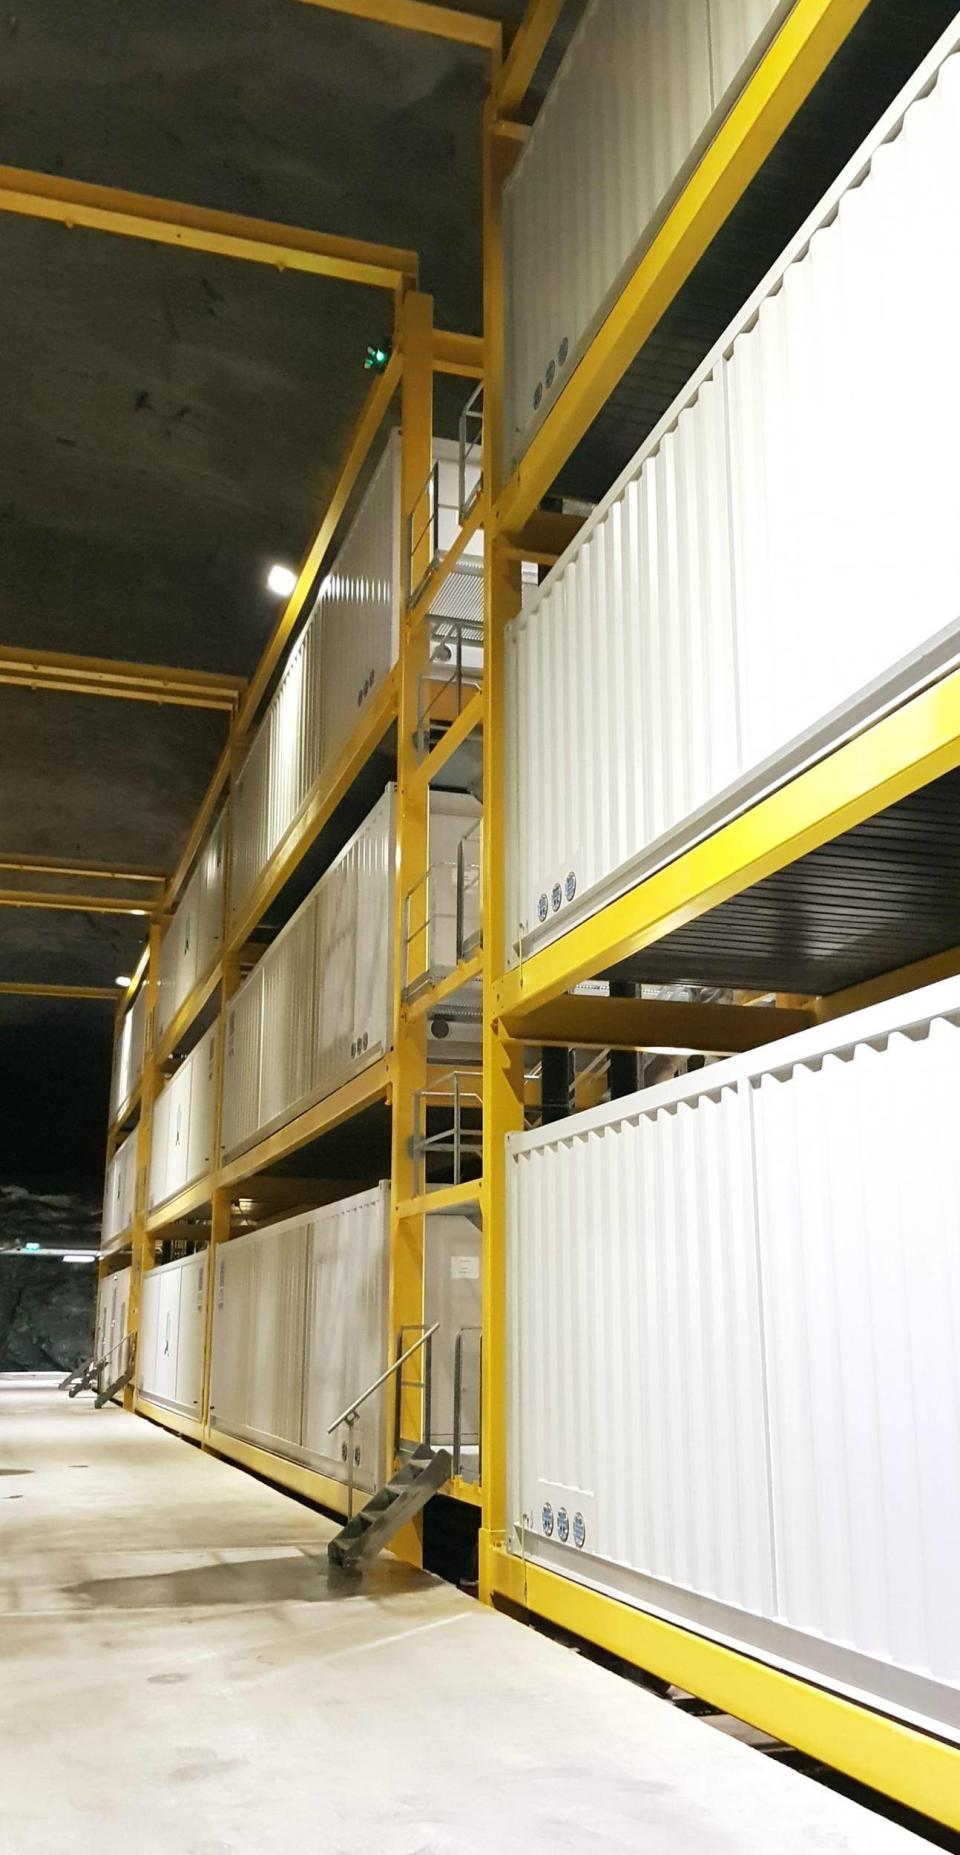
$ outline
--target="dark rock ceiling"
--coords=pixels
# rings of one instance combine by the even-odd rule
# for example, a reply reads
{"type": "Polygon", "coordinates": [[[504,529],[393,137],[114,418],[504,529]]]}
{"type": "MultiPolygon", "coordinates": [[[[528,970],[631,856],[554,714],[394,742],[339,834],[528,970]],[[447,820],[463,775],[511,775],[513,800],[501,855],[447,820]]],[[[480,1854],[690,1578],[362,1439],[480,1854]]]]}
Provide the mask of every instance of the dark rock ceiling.
{"type": "MultiPolygon", "coordinates": [[[[277,614],[263,577],[272,559],[298,560],[315,528],[367,381],[361,367],[365,342],[390,331],[391,302],[385,293],[0,214],[0,643],[250,673],[277,614]]],[[[0,162],[417,249],[439,324],[476,332],[480,326],[480,124],[487,62],[481,53],[286,0],[30,0],[0,17],[0,162]]],[[[0,851],[172,867],[223,740],[223,719],[211,714],[0,688],[0,851]]],[[[133,959],[142,931],[136,921],[0,909],[0,978],[108,983],[133,959]]],[[[515,25],[524,0],[471,0],[472,7],[515,25]]],[[[67,1022],[60,1005],[32,1008],[36,1022],[67,1022]]],[[[0,999],[0,1036],[23,1011],[0,999]]]]}

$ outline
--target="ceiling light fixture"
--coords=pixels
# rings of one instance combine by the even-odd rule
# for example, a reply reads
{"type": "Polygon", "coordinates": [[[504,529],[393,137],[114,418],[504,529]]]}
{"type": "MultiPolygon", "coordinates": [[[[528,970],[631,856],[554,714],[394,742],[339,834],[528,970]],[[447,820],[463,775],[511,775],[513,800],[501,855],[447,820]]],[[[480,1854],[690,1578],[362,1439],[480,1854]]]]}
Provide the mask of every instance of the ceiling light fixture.
{"type": "Polygon", "coordinates": [[[96,1253],[90,1252],[64,1252],[63,1256],[63,1260],[67,1262],[82,1263],[86,1264],[96,1262],[98,1259],[96,1253]]]}
{"type": "Polygon", "coordinates": [[[287,597],[293,592],[297,582],[297,575],[294,570],[280,563],[275,563],[270,569],[267,578],[267,585],[269,590],[278,596],[287,597]]]}
{"type": "Polygon", "coordinates": [[[115,984],[119,987],[124,988],[128,987],[131,983],[131,975],[118,975],[115,980],[115,984]]]}

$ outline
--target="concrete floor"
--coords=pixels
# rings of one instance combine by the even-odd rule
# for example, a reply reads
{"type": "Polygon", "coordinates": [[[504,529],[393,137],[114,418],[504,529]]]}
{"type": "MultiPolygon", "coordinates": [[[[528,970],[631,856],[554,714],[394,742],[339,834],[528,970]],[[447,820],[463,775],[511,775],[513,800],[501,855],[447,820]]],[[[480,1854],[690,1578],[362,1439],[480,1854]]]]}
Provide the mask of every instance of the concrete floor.
{"type": "Polygon", "coordinates": [[[289,1855],[302,1849],[326,1855],[527,1855],[631,1851],[631,1855],[920,1855],[926,1844],[549,1641],[466,1600],[450,1587],[383,1558],[361,1586],[329,1583],[322,1549],[333,1527],[304,1507],[140,1420],[63,1396],[43,1381],[0,1379],[0,1848],[1,1854],[140,1855],[289,1855]]]}

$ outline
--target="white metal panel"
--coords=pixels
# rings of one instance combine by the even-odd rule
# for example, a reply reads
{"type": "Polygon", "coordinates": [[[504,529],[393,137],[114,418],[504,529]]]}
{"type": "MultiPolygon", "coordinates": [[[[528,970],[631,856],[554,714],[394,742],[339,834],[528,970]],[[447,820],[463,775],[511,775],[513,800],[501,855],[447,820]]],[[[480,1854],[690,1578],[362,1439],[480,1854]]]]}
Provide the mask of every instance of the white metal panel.
{"type": "Polygon", "coordinates": [[[229,916],[232,924],[251,894],[269,856],[269,780],[274,709],[271,703],[258,729],[233,786],[230,848],[229,916]]]}
{"type": "Polygon", "coordinates": [[[331,765],[353,731],[362,712],[383,683],[398,655],[400,600],[400,434],[393,431],[320,593],[314,619],[320,625],[322,764],[331,765]]]}
{"type": "Polygon", "coordinates": [[[479,893],[480,836],[475,828],[482,817],[482,804],[469,794],[431,790],[428,825],[428,887],[429,943],[427,950],[415,941],[411,947],[411,977],[416,977],[416,967],[426,951],[432,980],[437,981],[452,971],[457,963],[458,876],[458,852],[460,844],[465,841],[464,866],[465,882],[472,880],[473,894],[479,893]]]}
{"type": "Polygon", "coordinates": [[[557,397],[628,270],[633,268],[659,214],[707,129],[714,107],[707,0],[593,0],[577,30],[504,193],[507,409],[505,437],[509,462],[520,457],[533,429],[557,397]]]}
{"type": "Polygon", "coordinates": [[[955,1602],[955,1544],[960,1528],[960,1215],[952,1173],[952,1107],[960,1082],[960,981],[952,980],[553,1126],[508,1141],[511,1546],[544,1564],[895,1712],[960,1738],[960,1619],[955,1602]]]}
{"type": "Polygon", "coordinates": [[[226,813],[222,810],[201,853],[199,861],[200,889],[197,949],[197,978],[203,978],[208,974],[219,954],[222,940],[225,868],[225,839],[226,813]]]}
{"type": "Polygon", "coordinates": [[[193,1415],[200,1415],[206,1306],[208,1254],[203,1251],[182,1260],[181,1266],[180,1321],[177,1362],[176,1399],[177,1406],[193,1415]]]}
{"type": "Polygon", "coordinates": [[[508,633],[509,772],[514,829],[508,834],[509,958],[555,937],[927,678],[956,662],[960,637],[960,534],[951,499],[953,433],[960,427],[960,377],[952,363],[952,307],[960,282],[960,231],[951,203],[960,163],[960,58],[918,75],[921,100],[891,113],[727,333],[508,633]],[[896,443],[888,431],[889,404],[898,405],[896,443]]]}
{"type": "Polygon", "coordinates": [[[713,96],[716,104],[729,103],[734,99],[726,93],[738,91],[777,29],[791,9],[794,0],[709,0],[709,27],[713,96]]]}
{"type": "Polygon", "coordinates": [[[213,1026],[191,1054],[192,1074],[186,1184],[209,1174],[213,1163],[216,1070],[216,1057],[218,1026],[213,1026]]]}
{"type": "Polygon", "coordinates": [[[309,1221],[296,1219],[232,1240],[217,1253],[210,1418],[212,1426],[280,1451],[300,1447],[307,1270],[310,1235],[309,1221]]]}
{"type": "Polygon", "coordinates": [[[214,1111],[216,1032],[215,1026],[202,1038],[159,1092],[154,1103],[151,1136],[149,1207],[153,1209],[208,1172],[211,1167],[214,1111]]]}
{"type": "Polygon", "coordinates": [[[321,738],[318,700],[319,688],[315,665],[320,646],[318,613],[315,609],[291,651],[271,706],[272,718],[268,786],[268,814],[267,855],[273,853],[300,812],[321,771],[321,738]]]}
{"type": "Polygon", "coordinates": [[[107,1169],[105,1183],[102,1234],[104,1244],[114,1242],[128,1230],[133,1218],[136,1189],[138,1129],[134,1129],[118,1147],[107,1169]]]}
{"type": "Polygon", "coordinates": [[[328,1436],[329,1424],[385,1370],[388,1362],[387,1301],[389,1188],[385,1185],[311,1213],[310,1263],[307,1299],[302,1446],[323,1472],[341,1481],[347,1476],[341,1447],[348,1440],[359,1453],[355,1485],[372,1491],[382,1477],[386,1460],[387,1412],[393,1408],[390,1385],[365,1403],[353,1428],[328,1436]]]}
{"type": "Polygon", "coordinates": [[[222,1152],[227,1158],[252,1139],[258,1130],[260,1107],[260,1066],[262,1035],[263,959],[227,1003],[226,1016],[222,1117],[222,1152]]]}
{"type": "Polygon", "coordinates": [[[124,1016],[114,1047],[111,1081],[110,1110],[111,1121],[115,1120],[131,1099],[141,1079],[145,1042],[146,1014],[146,994],[142,985],[124,1016]]]}
{"type": "Polygon", "coordinates": [[[152,1387],[156,1379],[159,1326],[160,1291],[160,1270],[152,1269],[144,1272],[142,1277],[137,1345],[137,1385],[139,1391],[146,1392],[148,1387],[152,1387]]]}
{"type": "Polygon", "coordinates": [[[170,1112],[173,1098],[169,1086],[164,1086],[158,1092],[154,1100],[151,1117],[150,1156],[148,1193],[148,1207],[152,1210],[163,1201],[167,1194],[168,1159],[170,1142],[170,1112]]]}
{"type": "Polygon", "coordinates": [[[479,1223],[466,1214],[432,1214],[426,1218],[424,1229],[424,1326],[439,1324],[431,1344],[431,1441],[435,1447],[450,1447],[453,1441],[455,1394],[455,1351],[458,1334],[462,1336],[460,1435],[465,1459],[462,1467],[469,1478],[476,1476],[480,1434],[480,1330],[482,1323],[482,1236],[479,1223]]]}
{"type": "Polygon", "coordinates": [[[207,1256],[203,1251],[147,1271],[142,1280],[137,1382],[143,1395],[196,1416],[200,1409],[207,1256]]]}
{"type": "Polygon", "coordinates": [[[263,1128],[291,1114],[310,1098],[314,1085],[315,1058],[314,1041],[315,986],[317,981],[316,908],[313,894],[304,902],[262,960],[263,1027],[260,1071],[258,1125],[263,1128]]]}

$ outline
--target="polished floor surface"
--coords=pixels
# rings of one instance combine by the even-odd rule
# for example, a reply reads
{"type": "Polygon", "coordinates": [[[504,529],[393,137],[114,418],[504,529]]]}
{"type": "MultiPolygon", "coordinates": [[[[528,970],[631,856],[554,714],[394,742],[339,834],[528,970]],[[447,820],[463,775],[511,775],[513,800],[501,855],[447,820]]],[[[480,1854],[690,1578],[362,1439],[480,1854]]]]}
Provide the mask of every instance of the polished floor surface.
{"type": "Polygon", "coordinates": [[[361,1585],[328,1579],[323,1548],[333,1527],[306,1507],[115,1407],[96,1414],[88,1396],[71,1403],[48,1382],[0,1377],[0,1850],[3,1855],[223,1855],[307,1851],[329,1855],[530,1855],[622,1851],[648,1855],[919,1855],[928,1845],[535,1633],[472,1603],[451,1588],[384,1557],[361,1585]]]}

